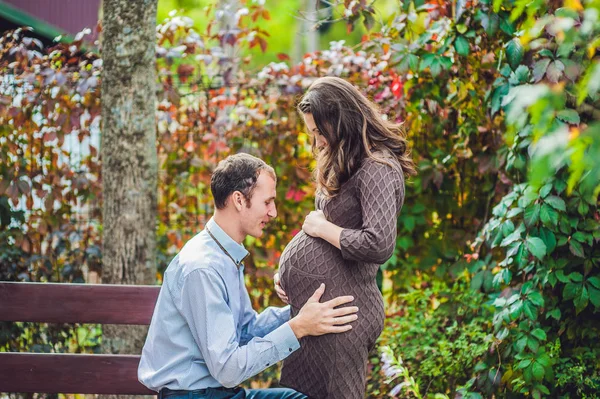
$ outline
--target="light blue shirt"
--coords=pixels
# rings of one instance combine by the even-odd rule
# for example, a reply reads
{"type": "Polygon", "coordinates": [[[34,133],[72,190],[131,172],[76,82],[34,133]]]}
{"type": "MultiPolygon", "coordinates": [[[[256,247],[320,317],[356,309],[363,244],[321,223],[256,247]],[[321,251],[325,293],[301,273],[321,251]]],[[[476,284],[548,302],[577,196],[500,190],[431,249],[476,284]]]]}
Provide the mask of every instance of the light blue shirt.
{"type": "Polygon", "coordinates": [[[233,387],[282,360],[301,347],[288,323],[290,316],[289,306],[284,308],[268,308],[259,315],[253,309],[244,281],[242,260],[249,252],[231,238],[212,219],[205,225],[231,256],[231,259],[204,230],[188,241],[166,270],[138,368],[138,380],[149,389],[158,391],[164,387],[175,390],[193,390],[219,386],[233,387]]]}

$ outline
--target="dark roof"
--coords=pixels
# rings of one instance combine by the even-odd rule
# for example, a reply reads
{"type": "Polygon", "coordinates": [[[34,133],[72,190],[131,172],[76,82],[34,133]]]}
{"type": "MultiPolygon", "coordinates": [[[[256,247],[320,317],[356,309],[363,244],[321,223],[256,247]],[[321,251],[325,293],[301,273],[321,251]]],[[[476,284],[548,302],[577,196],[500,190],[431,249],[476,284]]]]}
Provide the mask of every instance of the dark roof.
{"type": "Polygon", "coordinates": [[[99,11],[102,0],[0,0],[0,31],[5,31],[15,29],[22,26],[31,26],[33,30],[30,35],[38,38],[47,43],[51,43],[56,36],[63,36],[63,40],[69,41],[77,33],[86,28],[90,28],[94,33],[99,17],[99,11]]]}

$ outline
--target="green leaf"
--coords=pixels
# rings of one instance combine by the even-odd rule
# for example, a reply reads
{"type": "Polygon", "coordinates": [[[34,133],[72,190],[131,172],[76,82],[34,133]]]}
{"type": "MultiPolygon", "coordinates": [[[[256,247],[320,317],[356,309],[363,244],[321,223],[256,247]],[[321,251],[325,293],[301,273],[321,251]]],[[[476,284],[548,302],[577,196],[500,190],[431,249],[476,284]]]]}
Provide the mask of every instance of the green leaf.
{"type": "Polygon", "coordinates": [[[598,289],[600,289],[600,277],[596,276],[594,276],[587,279],[587,282],[593,286],[598,289]]]}
{"type": "Polygon", "coordinates": [[[538,389],[543,393],[547,395],[550,395],[550,391],[549,390],[546,386],[539,384],[535,386],[538,389]]]}
{"type": "Polygon", "coordinates": [[[469,53],[470,49],[468,40],[463,36],[457,36],[454,45],[455,48],[457,53],[462,56],[467,56],[469,53]]]}
{"type": "Polygon", "coordinates": [[[559,216],[558,212],[547,204],[543,204],[541,208],[540,214],[540,218],[543,223],[548,226],[554,227],[557,225],[559,216]]]}
{"type": "Polygon", "coordinates": [[[500,29],[510,36],[513,36],[515,29],[512,23],[506,18],[504,18],[500,17],[500,24],[499,22],[500,29]]]}
{"type": "Polygon", "coordinates": [[[519,369],[523,369],[528,367],[533,362],[529,359],[524,359],[519,362],[516,368],[519,369]]]}
{"type": "Polygon", "coordinates": [[[583,276],[581,273],[577,272],[571,272],[567,277],[573,282],[582,282],[583,280],[583,276]]]}
{"type": "Polygon", "coordinates": [[[539,307],[543,307],[544,305],[544,300],[540,292],[536,291],[532,291],[528,296],[528,299],[535,305],[539,307]]]}
{"type": "Polygon", "coordinates": [[[532,369],[533,368],[529,367],[523,370],[523,378],[527,383],[531,383],[533,380],[532,369]]]}
{"type": "Polygon", "coordinates": [[[564,69],[565,69],[564,65],[561,61],[557,60],[555,60],[549,64],[546,73],[546,75],[549,81],[553,83],[557,83],[559,81],[563,74],[564,69]]]}
{"type": "Polygon", "coordinates": [[[522,209],[518,207],[513,207],[515,208],[511,208],[507,214],[506,217],[510,219],[518,215],[523,212],[523,209],[522,209]]]}
{"type": "Polygon", "coordinates": [[[573,300],[576,310],[576,314],[579,314],[588,305],[589,301],[589,297],[588,290],[584,287],[580,290],[580,294],[576,296],[573,300]]]}
{"type": "Polygon", "coordinates": [[[530,338],[527,339],[527,347],[534,353],[536,353],[538,351],[539,347],[539,342],[535,339],[530,337],[530,338]]]}
{"type": "Polygon", "coordinates": [[[580,231],[576,231],[572,236],[572,238],[581,243],[586,243],[588,240],[588,235],[580,231]]]}
{"type": "Polygon", "coordinates": [[[510,306],[509,313],[512,319],[514,320],[518,318],[521,314],[523,310],[523,301],[519,300],[510,306]]]}
{"type": "Polygon", "coordinates": [[[536,83],[540,81],[544,76],[546,72],[548,66],[551,61],[552,60],[548,58],[544,58],[537,61],[534,66],[533,72],[534,82],[536,83]]]}
{"type": "Polygon", "coordinates": [[[418,71],[419,62],[419,58],[417,55],[413,54],[409,54],[408,56],[410,69],[414,72],[418,71]]]}
{"type": "Polygon", "coordinates": [[[524,217],[525,224],[529,227],[536,225],[538,223],[540,216],[541,205],[539,204],[533,204],[525,208],[524,217]]]}
{"type": "Polygon", "coordinates": [[[550,367],[551,363],[551,359],[546,353],[542,353],[537,357],[536,362],[537,362],[543,366],[545,368],[550,367]]]}
{"type": "Polygon", "coordinates": [[[465,34],[467,32],[468,28],[466,25],[462,24],[456,24],[455,26],[457,31],[461,34],[465,34]]]}
{"type": "Polygon", "coordinates": [[[523,352],[527,344],[527,337],[525,336],[521,337],[523,338],[518,339],[515,343],[515,348],[518,353],[523,352]]]}
{"type": "Polygon", "coordinates": [[[496,338],[499,340],[504,340],[509,335],[509,331],[507,328],[503,328],[496,334],[496,338]]]}
{"type": "Polygon", "coordinates": [[[589,209],[589,208],[588,204],[581,200],[578,206],[578,211],[580,215],[584,216],[588,213],[589,209]]]}
{"type": "Polygon", "coordinates": [[[479,271],[479,272],[475,274],[475,275],[471,281],[471,289],[472,289],[476,291],[480,290],[483,283],[484,275],[484,271],[479,271]]]}
{"type": "Polygon", "coordinates": [[[483,26],[487,34],[491,37],[493,37],[497,31],[499,26],[499,18],[497,14],[491,13],[493,14],[489,15],[484,14],[485,18],[481,18],[482,27],[483,26]]]}
{"type": "Polygon", "coordinates": [[[523,304],[523,311],[526,316],[527,317],[534,322],[537,318],[537,309],[528,301],[523,304]]]}
{"type": "Polygon", "coordinates": [[[522,59],[524,54],[524,50],[519,38],[515,38],[509,42],[506,48],[506,52],[508,61],[512,69],[515,70],[519,65],[522,59]]]}
{"type": "Polygon", "coordinates": [[[504,85],[496,88],[492,96],[491,105],[491,109],[492,115],[493,115],[500,110],[503,98],[509,91],[509,86],[510,85],[506,84],[504,85]]]}
{"type": "Polygon", "coordinates": [[[555,250],[557,242],[556,237],[554,233],[548,229],[544,227],[542,227],[539,232],[540,236],[544,242],[547,248],[547,254],[550,254],[555,250]]]}
{"type": "Polygon", "coordinates": [[[589,299],[592,304],[597,308],[600,308],[600,290],[590,286],[588,286],[589,299]]]}
{"type": "Polygon", "coordinates": [[[527,66],[523,65],[519,65],[516,70],[515,70],[511,76],[510,83],[515,85],[528,83],[529,79],[529,69],[527,66]]]}
{"type": "Polygon", "coordinates": [[[518,240],[521,239],[522,234],[525,230],[525,227],[522,223],[513,233],[506,237],[502,241],[500,245],[500,246],[505,247],[518,240]]]}
{"type": "Polygon", "coordinates": [[[529,257],[529,253],[525,246],[523,242],[522,242],[518,244],[518,246],[517,251],[514,257],[515,259],[516,264],[521,268],[525,266],[527,262],[529,257]]]}
{"type": "Polygon", "coordinates": [[[441,73],[442,69],[442,65],[439,59],[437,58],[433,60],[433,61],[431,64],[430,69],[432,76],[435,77],[439,75],[441,73]]]}
{"type": "Polygon", "coordinates": [[[547,316],[545,317],[551,317],[558,321],[561,317],[561,312],[559,308],[554,308],[554,309],[546,313],[547,316]]]}
{"type": "Polygon", "coordinates": [[[501,230],[503,235],[506,236],[510,235],[515,229],[514,223],[510,220],[506,220],[502,225],[501,230]]]}
{"type": "Polygon", "coordinates": [[[409,232],[411,232],[414,230],[415,224],[415,218],[412,216],[408,215],[402,219],[404,228],[409,232]]]}
{"type": "Polygon", "coordinates": [[[570,240],[569,243],[569,248],[571,253],[576,256],[581,258],[585,258],[585,255],[584,250],[581,244],[575,240],[570,240]]]}
{"type": "Polygon", "coordinates": [[[432,62],[435,60],[436,56],[433,54],[427,53],[429,54],[425,54],[421,59],[420,64],[420,71],[424,71],[426,69],[431,66],[432,62]]]}
{"type": "Polygon", "coordinates": [[[575,125],[579,125],[580,123],[580,119],[579,115],[576,110],[570,109],[566,109],[559,111],[556,116],[558,119],[566,123],[575,125]]]}
{"type": "Polygon", "coordinates": [[[580,289],[580,284],[579,284],[570,283],[566,284],[563,290],[563,298],[564,300],[568,300],[573,299],[577,294],[578,296],[578,292],[580,289]]]}
{"type": "Polygon", "coordinates": [[[543,198],[547,197],[551,191],[553,187],[552,186],[550,183],[545,185],[540,189],[540,196],[543,198]]]}
{"type": "Polygon", "coordinates": [[[526,241],[527,245],[527,249],[538,259],[542,260],[546,253],[546,246],[542,239],[535,237],[527,237],[526,241]]]}
{"type": "Polygon", "coordinates": [[[565,18],[571,18],[577,20],[579,19],[579,15],[577,11],[576,10],[572,8],[565,7],[563,8],[559,8],[555,11],[555,15],[558,17],[565,18]]]}
{"type": "Polygon", "coordinates": [[[564,275],[564,271],[562,270],[557,270],[556,273],[555,273],[558,280],[563,283],[570,283],[571,281],[569,277],[564,275]]]}
{"type": "Polygon", "coordinates": [[[566,206],[564,200],[557,196],[552,195],[544,199],[544,202],[550,205],[555,209],[565,212],[566,210],[566,206]]]}
{"type": "Polygon", "coordinates": [[[534,378],[538,381],[542,381],[545,374],[545,372],[544,368],[540,363],[536,362],[535,361],[532,365],[532,373],[534,378]]]}
{"type": "Polygon", "coordinates": [[[540,341],[546,341],[547,337],[545,331],[540,328],[536,328],[531,332],[531,336],[532,335],[540,341]]]}

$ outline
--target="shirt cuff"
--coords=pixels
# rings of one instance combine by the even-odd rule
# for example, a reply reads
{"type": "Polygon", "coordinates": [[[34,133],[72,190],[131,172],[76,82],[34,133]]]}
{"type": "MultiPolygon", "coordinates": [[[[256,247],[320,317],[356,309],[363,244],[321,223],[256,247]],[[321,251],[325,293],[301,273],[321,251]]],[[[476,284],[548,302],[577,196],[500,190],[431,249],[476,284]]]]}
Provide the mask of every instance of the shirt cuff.
{"type": "Polygon", "coordinates": [[[300,348],[300,344],[288,322],[286,322],[263,338],[270,340],[273,342],[277,350],[279,357],[278,362],[284,359],[288,356],[295,351],[300,348]]]}

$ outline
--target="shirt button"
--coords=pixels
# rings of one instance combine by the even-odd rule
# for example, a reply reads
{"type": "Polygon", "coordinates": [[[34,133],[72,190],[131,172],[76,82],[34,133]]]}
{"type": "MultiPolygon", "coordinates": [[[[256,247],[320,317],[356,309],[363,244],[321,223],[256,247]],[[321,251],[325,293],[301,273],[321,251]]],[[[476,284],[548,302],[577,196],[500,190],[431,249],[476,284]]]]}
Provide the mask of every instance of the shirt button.
{"type": "Polygon", "coordinates": [[[289,348],[289,352],[292,352],[293,351],[292,348],[289,348]]]}
{"type": "Polygon", "coordinates": [[[270,364],[268,363],[266,364],[267,368],[270,364]]]}

